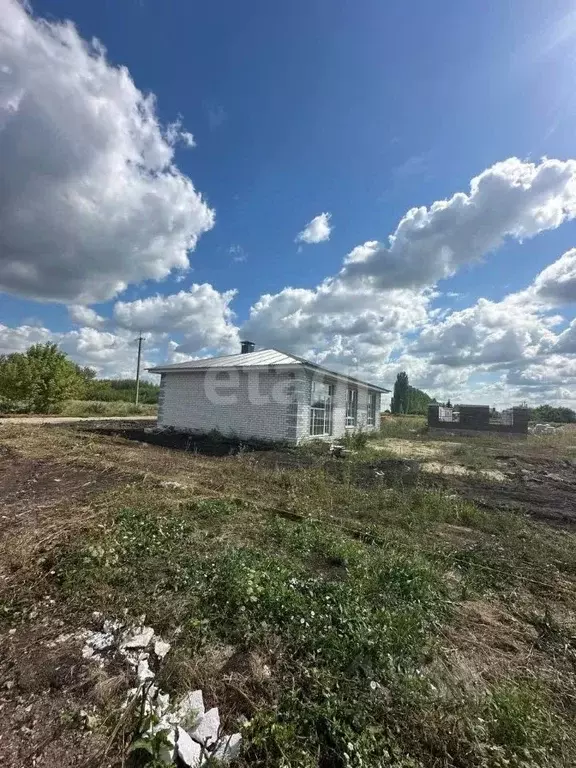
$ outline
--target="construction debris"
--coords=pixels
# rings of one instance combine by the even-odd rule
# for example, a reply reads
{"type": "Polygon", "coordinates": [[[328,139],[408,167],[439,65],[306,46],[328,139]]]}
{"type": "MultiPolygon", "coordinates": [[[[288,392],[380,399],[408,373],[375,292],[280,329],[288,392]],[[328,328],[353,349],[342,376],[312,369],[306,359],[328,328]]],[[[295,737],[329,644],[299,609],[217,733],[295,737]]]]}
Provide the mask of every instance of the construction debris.
{"type": "Polygon", "coordinates": [[[528,427],[528,433],[535,435],[545,435],[554,434],[557,430],[562,428],[557,426],[556,427],[551,424],[545,423],[538,423],[528,427]]]}
{"type": "Polygon", "coordinates": [[[118,654],[135,672],[137,686],[128,691],[124,707],[131,706],[145,715],[142,722],[147,725],[138,735],[138,742],[154,744],[160,738],[163,742],[159,759],[166,766],[184,765],[190,768],[200,768],[209,761],[211,766],[217,761],[225,765],[239,756],[242,737],[240,733],[228,735],[222,733],[218,708],[214,707],[205,712],[202,690],[190,691],[175,702],[171,702],[169,695],[160,691],[155,684],[156,672],[170,649],[170,644],[154,634],[153,628],[144,625],[145,617],[141,617],[141,626],[125,627],[119,622],[103,621],[102,630],[95,631],[83,630],[77,635],[84,640],[83,657],[94,661],[102,665],[106,657],[118,654]]]}

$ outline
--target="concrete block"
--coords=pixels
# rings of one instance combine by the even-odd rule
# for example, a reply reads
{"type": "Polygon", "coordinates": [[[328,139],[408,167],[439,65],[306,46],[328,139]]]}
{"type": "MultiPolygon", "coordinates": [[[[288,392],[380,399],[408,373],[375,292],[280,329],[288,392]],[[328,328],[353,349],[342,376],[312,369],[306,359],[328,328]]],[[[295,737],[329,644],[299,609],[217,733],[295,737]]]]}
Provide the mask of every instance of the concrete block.
{"type": "Polygon", "coordinates": [[[214,758],[224,763],[227,763],[235,759],[239,756],[240,752],[242,737],[240,733],[236,733],[229,736],[224,736],[213,754],[214,758]]]}
{"type": "Polygon", "coordinates": [[[197,726],[190,732],[190,736],[196,741],[208,747],[216,743],[218,739],[220,724],[219,714],[217,708],[213,708],[208,710],[197,726]]]}
{"type": "Polygon", "coordinates": [[[190,729],[196,727],[200,720],[205,715],[205,710],[203,700],[203,695],[201,689],[187,693],[181,700],[177,708],[176,713],[178,720],[184,727],[190,729]]]}
{"type": "Polygon", "coordinates": [[[179,725],[176,730],[177,739],[176,744],[177,754],[184,764],[190,768],[199,768],[202,761],[202,747],[192,739],[186,731],[179,725]]]}

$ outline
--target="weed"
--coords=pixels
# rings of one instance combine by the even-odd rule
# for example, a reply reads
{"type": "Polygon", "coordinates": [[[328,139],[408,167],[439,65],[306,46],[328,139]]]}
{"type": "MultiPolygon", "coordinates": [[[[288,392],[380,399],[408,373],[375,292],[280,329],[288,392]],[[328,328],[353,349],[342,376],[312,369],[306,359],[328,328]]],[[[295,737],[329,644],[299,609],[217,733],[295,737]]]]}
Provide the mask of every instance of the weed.
{"type": "MultiPolygon", "coordinates": [[[[5,445],[43,459],[90,462],[118,470],[135,479],[89,500],[90,513],[69,510],[57,521],[62,530],[42,532],[37,547],[27,549],[25,577],[72,617],[99,611],[108,616],[140,616],[173,644],[171,656],[187,665],[186,674],[172,673],[165,688],[201,683],[221,705],[222,717],[232,721],[240,712],[249,715],[240,765],[262,768],[393,766],[397,768],[556,768],[576,764],[576,731],[569,718],[574,682],[570,626],[544,607],[553,600],[573,612],[576,569],[573,534],[530,522],[523,515],[477,506],[417,473],[413,482],[400,475],[407,462],[377,462],[369,449],[350,460],[326,457],[326,444],[305,450],[277,448],[267,466],[264,454],[230,456],[214,434],[214,454],[170,451],[69,430],[24,431],[6,431],[5,445]],[[521,649],[494,641],[489,609],[485,619],[471,617],[465,629],[451,619],[462,597],[479,599],[498,615],[507,614],[526,631],[515,634],[521,649]],[[218,657],[219,649],[266,658],[267,676],[229,675],[218,657]],[[451,663],[456,651],[475,673],[458,677],[451,663]],[[72,522],[86,513],[82,527],[72,522]]],[[[10,597],[3,605],[7,625],[31,615],[10,597]]]]}
{"type": "Polygon", "coordinates": [[[425,433],[427,428],[425,418],[420,416],[388,416],[382,418],[380,428],[380,437],[406,438],[413,438],[425,433]]]}
{"type": "Polygon", "coordinates": [[[370,433],[363,431],[361,428],[353,431],[348,431],[339,439],[339,443],[346,448],[354,450],[363,450],[367,447],[370,437],[370,433]]]}
{"type": "Polygon", "coordinates": [[[121,401],[94,401],[66,400],[58,410],[58,414],[62,416],[76,417],[93,416],[119,416],[146,415],[151,417],[155,417],[157,412],[157,406],[146,404],[138,404],[121,401]]]}

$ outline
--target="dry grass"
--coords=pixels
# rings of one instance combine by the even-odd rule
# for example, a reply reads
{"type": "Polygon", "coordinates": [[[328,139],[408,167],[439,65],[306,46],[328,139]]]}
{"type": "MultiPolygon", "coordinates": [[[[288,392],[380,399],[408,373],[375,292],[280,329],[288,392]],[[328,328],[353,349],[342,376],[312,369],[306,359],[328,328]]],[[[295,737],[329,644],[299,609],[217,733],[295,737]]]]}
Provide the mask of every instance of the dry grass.
{"type": "Polygon", "coordinates": [[[138,415],[155,417],[157,413],[157,405],[151,404],[138,404],[122,401],[101,401],[79,400],[66,400],[58,410],[58,415],[72,417],[103,416],[101,417],[118,416],[131,416],[138,415]]]}
{"type": "MultiPolygon", "coordinates": [[[[523,516],[475,506],[447,487],[428,487],[426,478],[412,487],[387,476],[377,481],[366,463],[386,455],[375,450],[339,464],[284,467],[281,455],[242,454],[216,457],[164,448],[69,428],[2,425],[0,436],[4,461],[44,462],[62,482],[85,470],[107,479],[71,501],[70,491],[48,498],[43,509],[31,506],[19,525],[5,527],[1,535],[0,634],[11,628],[30,636],[29,653],[40,641],[30,628],[49,614],[72,627],[87,621],[93,609],[113,615],[146,613],[150,622],[175,644],[161,678],[168,690],[202,686],[210,702],[219,704],[228,727],[240,713],[252,720],[246,736],[250,766],[313,766],[319,750],[333,760],[330,744],[350,740],[368,765],[385,749],[396,755],[394,764],[433,768],[520,765],[561,767],[576,758],[576,732],[572,725],[576,622],[576,563],[574,534],[532,522],[523,516]],[[342,615],[355,630],[341,636],[316,628],[310,647],[299,620],[318,610],[324,590],[340,599],[342,615]],[[380,639],[396,662],[393,672],[380,657],[354,659],[365,638],[388,627],[380,639]],[[310,595],[286,591],[290,574],[306,583],[310,595]],[[375,699],[367,684],[375,678],[386,690],[375,699]],[[385,626],[376,613],[382,606],[392,611],[385,626]],[[240,622],[237,608],[244,599],[249,618],[240,622]],[[362,718],[355,722],[347,701],[354,701],[362,718]],[[209,595],[198,590],[197,583],[210,584],[209,595]],[[374,733],[374,744],[358,735],[374,733]],[[278,596],[288,601],[285,613],[278,596]],[[255,588],[258,602],[248,600],[255,588]],[[330,734],[321,736],[319,722],[330,734]]],[[[434,441],[415,433],[401,444],[413,442],[416,455],[445,450],[443,461],[501,471],[503,453],[541,462],[567,455],[573,437],[568,433],[513,443],[434,441]]],[[[115,702],[122,684],[113,673],[90,692],[104,712],[115,702]]]]}

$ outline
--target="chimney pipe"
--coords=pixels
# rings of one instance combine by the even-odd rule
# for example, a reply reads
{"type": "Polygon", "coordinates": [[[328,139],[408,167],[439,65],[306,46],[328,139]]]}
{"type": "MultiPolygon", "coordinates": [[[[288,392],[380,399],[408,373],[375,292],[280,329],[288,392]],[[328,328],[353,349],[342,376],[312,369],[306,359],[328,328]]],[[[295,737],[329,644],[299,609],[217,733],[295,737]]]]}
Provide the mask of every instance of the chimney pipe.
{"type": "Polygon", "coordinates": [[[254,343],[250,341],[241,341],[241,354],[246,354],[254,352],[255,348],[255,343],[254,343]]]}

